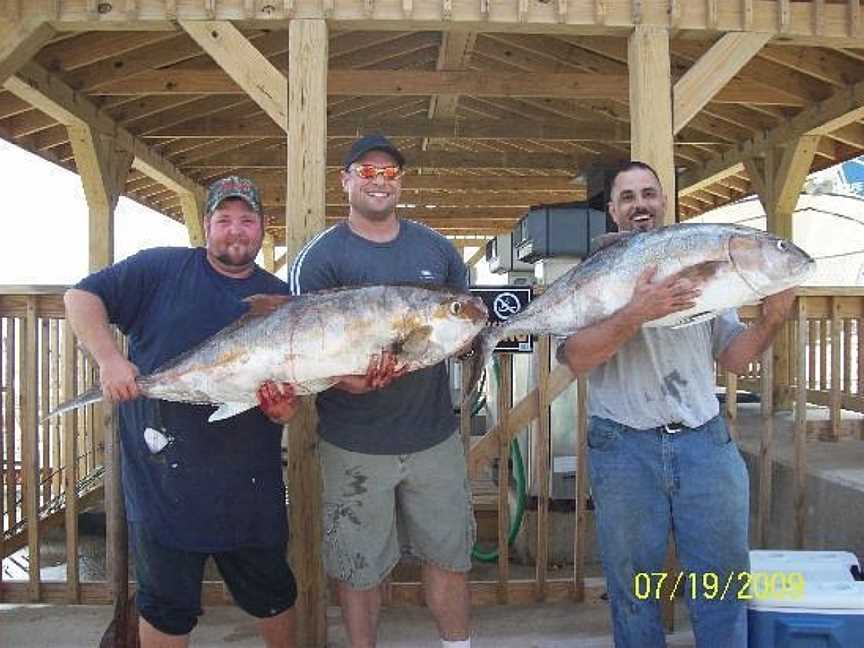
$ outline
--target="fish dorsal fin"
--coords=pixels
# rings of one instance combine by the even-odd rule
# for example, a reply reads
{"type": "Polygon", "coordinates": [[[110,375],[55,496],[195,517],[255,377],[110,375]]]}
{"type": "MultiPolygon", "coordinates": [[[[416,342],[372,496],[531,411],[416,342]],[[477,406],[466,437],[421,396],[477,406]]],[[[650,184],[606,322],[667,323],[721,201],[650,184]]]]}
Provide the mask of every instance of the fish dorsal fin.
{"type": "Polygon", "coordinates": [[[694,284],[699,285],[703,284],[716,275],[719,270],[724,266],[728,264],[726,261],[718,261],[707,261],[686,267],[674,275],[677,277],[688,280],[694,284]]]}
{"type": "Polygon", "coordinates": [[[256,294],[244,298],[243,301],[249,304],[249,308],[247,312],[234,323],[242,323],[269,314],[293,298],[289,295],[273,294],[256,294]]]}
{"type": "Polygon", "coordinates": [[[230,418],[257,406],[257,403],[223,403],[219,408],[212,413],[208,419],[208,422],[214,422],[230,418]]]}
{"type": "Polygon", "coordinates": [[[626,241],[638,233],[637,232],[629,231],[624,231],[622,232],[611,232],[599,235],[591,240],[591,245],[594,253],[619,242],[626,241]]]}
{"type": "Polygon", "coordinates": [[[717,316],[715,311],[704,311],[684,318],[668,328],[675,330],[687,327],[706,321],[710,320],[717,316]]]}

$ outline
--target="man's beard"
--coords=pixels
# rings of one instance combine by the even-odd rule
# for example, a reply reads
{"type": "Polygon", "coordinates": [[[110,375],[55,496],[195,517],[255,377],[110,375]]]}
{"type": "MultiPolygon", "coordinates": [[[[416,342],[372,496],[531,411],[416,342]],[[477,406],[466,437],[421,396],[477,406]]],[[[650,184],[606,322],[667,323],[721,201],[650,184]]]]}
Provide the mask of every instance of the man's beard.
{"type": "MultiPolygon", "coordinates": [[[[213,255],[219,262],[226,266],[235,267],[243,267],[247,266],[253,262],[256,255],[248,252],[242,255],[239,260],[235,260],[229,251],[231,246],[229,243],[223,253],[213,255]]],[[[250,247],[247,243],[247,249],[250,247]]]]}

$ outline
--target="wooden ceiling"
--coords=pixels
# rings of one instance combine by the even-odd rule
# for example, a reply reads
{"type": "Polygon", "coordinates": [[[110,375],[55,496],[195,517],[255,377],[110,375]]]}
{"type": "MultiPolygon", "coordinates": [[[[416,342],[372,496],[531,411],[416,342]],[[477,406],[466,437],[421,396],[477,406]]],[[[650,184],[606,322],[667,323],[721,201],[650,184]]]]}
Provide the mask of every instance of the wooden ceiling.
{"type": "MultiPolygon", "coordinates": [[[[450,235],[487,235],[508,231],[529,205],[583,199],[587,171],[629,157],[630,127],[626,24],[608,30],[562,29],[555,22],[521,30],[509,24],[480,30],[420,29],[436,22],[380,20],[381,32],[372,19],[334,21],[329,38],[327,220],[343,219],[347,209],[338,176],[339,160],[358,133],[381,132],[391,137],[409,159],[400,212],[450,235]]],[[[174,174],[202,187],[218,177],[234,173],[251,177],[261,186],[272,232],[278,240],[284,235],[286,145],[285,128],[233,81],[176,21],[144,20],[151,4],[176,11],[199,6],[215,8],[230,4],[262,12],[268,4],[260,2],[135,2],[137,16],[106,28],[101,12],[110,13],[111,3],[85,1],[92,24],[70,9],[50,23],[55,35],[10,79],[0,97],[0,137],[71,170],[77,169],[69,131],[54,112],[29,99],[28,88],[63,99],[67,110],[84,110],[105,128],[120,132],[141,161],[126,177],[124,194],[182,222],[181,199],[165,177],[174,174]]],[[[864,153],[864,126],[855,110],[864,104],[864,42],[859,35],[860,11],[857,2],[840,4],[848,20],[826,37],[776,35],[676,133],[674,151],[679,177],[679,216],[685,219],[754,192],[744,161],[799,135],[819,134],[812,170],[833,165],[864,153]]],[[[728,2],[682,2],[686,27],[692,5],[699,5],[703,22],[715,11],[716,30],[673,29],[670,44],[672,80],[679,79],[721,38],[728,2]]],[[[250,43],[280,71],[289,68],[286,20],[267,30],[256,21],[236,22],[250,43]]],[[[776,5],[782,28],[783,8],[791,12],[786,26],[804,24],[800,14],[834,16],[837,2],[755,2],[756,18],[765,5],[776,5]]],[[[561,9],[562,2],[506,0],[527,12],[561,9]]],[[[411,2],[364,2],[356,5],[389,14],[391,3],[405,9],[411,2]]],[[[565,12],[583,4],[596,9],[608,3],[570,1],[565,12]]],[[[609,1],[609,12],[643,3],[609,1]]],[[[645,0],[647,9],[678,4],[645,0]]],[[[26,4],[11,2],[20,14],[26,16],[26,4]]],[[[352,3],[333,2],[334,11],[352,3]]],[[[279,2],[280,12],[295,3],[279,2]]]]}

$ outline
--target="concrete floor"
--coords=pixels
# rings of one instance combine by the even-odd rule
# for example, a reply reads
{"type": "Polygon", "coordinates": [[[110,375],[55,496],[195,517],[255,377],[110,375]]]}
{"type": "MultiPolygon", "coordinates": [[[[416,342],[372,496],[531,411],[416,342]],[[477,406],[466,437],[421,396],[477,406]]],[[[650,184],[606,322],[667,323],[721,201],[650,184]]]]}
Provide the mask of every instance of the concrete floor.
{"type": "MultiPolygon", "coordinates": [[[[472,648],[611,648],[607,605],[603,602],[577,605],[566,603],[540,605],[479,608],[473,612],[474,633],[472,648]]],[[[0,648],[95,648],[111,617],[109,606],[61,606],[0,604],[0,648]]],[[[195,648],[223,647],[240,648],[262,647],[254,621],[234,607],[212,607],[207,609],[194,633],[191,645],[195,648]]],[[[440,648],[435,627],[426,609],[399,608],[383,610],[378,648],[440,648]]],[[[678,610],[679,630],[668,637],[668,648],[692,648],[694,644],[683,606],[678,610]]],[[[338,608],[328,610],[328,648],[343,648],[347,646],[338,608]]]]}

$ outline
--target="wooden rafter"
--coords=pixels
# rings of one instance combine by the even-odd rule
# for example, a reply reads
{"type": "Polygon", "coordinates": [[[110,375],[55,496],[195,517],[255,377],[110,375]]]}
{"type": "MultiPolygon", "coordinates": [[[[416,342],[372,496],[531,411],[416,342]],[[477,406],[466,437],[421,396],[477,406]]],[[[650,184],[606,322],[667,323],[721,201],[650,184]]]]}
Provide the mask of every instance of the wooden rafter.
{"type": "Polygon", "coordinates": [[[6,80],[33,57],[51,38],[54,34],[53,30],[47,22],[37,18],[33,18],[19,22],[0,22],[0,83],[6,80]]]}

